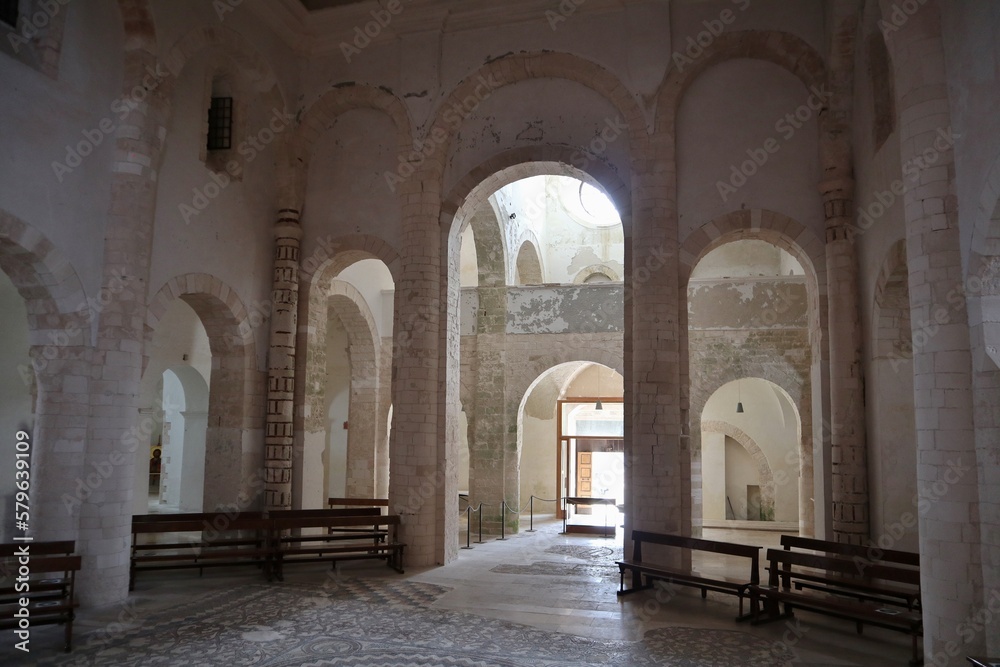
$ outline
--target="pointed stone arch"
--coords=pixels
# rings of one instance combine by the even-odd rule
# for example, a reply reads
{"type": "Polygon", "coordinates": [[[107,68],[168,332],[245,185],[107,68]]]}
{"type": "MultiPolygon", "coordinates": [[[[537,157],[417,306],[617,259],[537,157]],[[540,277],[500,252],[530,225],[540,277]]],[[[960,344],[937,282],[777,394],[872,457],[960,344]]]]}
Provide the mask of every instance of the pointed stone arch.
{"type": "Polygon", "coordinates": [[[519,248],[516,260],[516,267],[517,275],[519,279],[517,284],[526,285],[536,285],[544,283],[544,277],[539,250],[537,246],[530,240],[525,240],[519,248]]]}

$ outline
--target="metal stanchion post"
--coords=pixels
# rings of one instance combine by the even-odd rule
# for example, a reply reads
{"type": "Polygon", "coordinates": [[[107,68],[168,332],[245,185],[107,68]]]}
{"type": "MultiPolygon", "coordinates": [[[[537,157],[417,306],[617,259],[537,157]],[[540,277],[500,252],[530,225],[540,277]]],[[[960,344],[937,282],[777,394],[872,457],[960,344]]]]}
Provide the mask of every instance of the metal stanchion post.
{"type": "Polygon", "coordinates": [[[529,499],[529,528],[527,532],[535,532],[533,528],[533,502],[534,496],[532,495],[529,499]]]}
{"type": "Polygon", "coordinates": [[[477,544],[483,544],[482,535],[482,518],[483,514],[482,510],[483,506],[483,503],[480,503],[478,508],[479,518],[479,532],[477,544]]]}
{"type": "Polygon", "coordinates": [[[471,506],[466,508],[467,520],[467,544],[463,548],[467,549],[471,549],[470,543],[471,537],[471,506]]]}
{"type": "Polygon", "coordinates": [[[505,540],[505,520],[506,504],[505,500],[502,500],[501,507],[501,536],[498,540],[505,540]]]}

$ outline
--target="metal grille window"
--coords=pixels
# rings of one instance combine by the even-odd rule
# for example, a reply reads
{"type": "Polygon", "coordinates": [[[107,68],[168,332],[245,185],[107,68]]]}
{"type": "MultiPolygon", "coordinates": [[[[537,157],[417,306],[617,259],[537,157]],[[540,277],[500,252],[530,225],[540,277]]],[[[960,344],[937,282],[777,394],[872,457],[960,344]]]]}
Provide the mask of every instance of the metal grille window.
{"type": "Polygon", "coordinates": [[[0,22],[6,23],[8,26],[16,27],[19,15],[19,0],[0,0],[0,22]]]}
{"type": "Polygon", "coordinates": [[[232,149],[232,139],[233,117],[232,113],[233,97],[212,97],[208,115],[207,150],[221,150],[232,149]]]}

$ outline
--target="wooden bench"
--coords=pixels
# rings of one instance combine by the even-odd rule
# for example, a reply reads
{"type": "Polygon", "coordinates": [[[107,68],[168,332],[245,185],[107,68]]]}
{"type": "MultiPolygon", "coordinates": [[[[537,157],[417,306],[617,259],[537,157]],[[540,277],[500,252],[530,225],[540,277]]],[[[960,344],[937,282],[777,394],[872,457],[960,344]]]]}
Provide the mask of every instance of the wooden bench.
{"type": "MultiPolygon", "coordinates": [[[[0,625],[0,629],[15,629],[18,633],[37,625],[65,624],[65,652],[72,651],[72,630],[77,604],[74,591],[75,573],[81,569],[81,556],[72,555],[76,545],[71,541],[57,542],[27,542],[15,544],[0,544],[0,625]],[[24,581],[20,581],[22,566],[27,567],[30,572],[24,581]],[[26,613],[28,628],[21,627],[22,615],[26,613]],[[22,606],[21,601],[27,601],[28,605],[22,606]]],[[[25,640],[30,638],[28,634],[18,634],[18,639],[25,640]]]]}
{"type": "MultiPolygon", "coordinates": [[[[338,518],[350,516],[364,516],[377,517],[382,515],[381,509],[377,507],[350,507],[346,508],[305,510],[278,510],[269,512],[266,517],[272,519],[297,518],[338,518]]],[[[378,535],[383,542],[387,533],[383,530],[361,527],[353,527],[339,528],[330,526],[327,532],[331,539],[350,539],[361,536],[366,537],[378,535]],[[342,537],[332,537],[332,535],[342,535],[342,537]]]]}
{"type": "Polygon", "coordinates": [[[327,502],[329,508],[342,507],[370,508],[374,507],[379,508],[383,507],[388,508],[389,503],[388,499],[343,498],[336,498],[330,497],[327,502]]]}
{"type": "Polygon", "coordinates": [[[283,568],[287,563],[353,560],[360,559],[381,559],[398,572],[403,573],[403,553],[406,545],[397,540],[397,530],[401,519],[397,515],[325,516],[316,513],[311,516],[301,517],[271,518],[272,543],[271,548],[273,553],[272,562],[274,574],[279,581],[283,581],[283,568]],[[326,534],[302,535],[300,531],[313,528],[320,529],[326,534]],[[330,529],[347,532],[329,533],[330,529]]]}
{"type": "Polygon", "coordinates": [[[620,571],[620,585],[619,596],[651,588],[653,580],[659,579],[673,583],[700,588],[704,599],[709,590],[738,596],[740,603],[739,621],[751,618],[751,613],[744,613],[743,604],[744,598],[752,597],[759,582],[759,552],[761,547],[644,531],[632,530],[633,552],[631,559],[617,561],[620,571]],[[719,575],[709,575],[690,570],[650,562],[643,559],[642,543],[662,545],[692,551],[699,551],[746,558],[749,560],[749,570],[746,577],[731,578],[719,575]],[[624,585],[626,571],[631,572],[631,587],[626,589],[624,585]]]}
{"type": "MultiPolygon", "coordinates": [[[[804,609],[856,622],[859,634],[866,624],[904,632],[912,636],[912,665],[920,664],[918,637],[922,635],[922,621],[920,611],[887,605],[877,600],[849,599],[841,593],[795,586],[797,582],[813,583],[816,576],[826,576],[844,579],[857,574],[858,568],[856,563],[844,557],[803,553],[782,549],[768,549],[766,556],[768,563],[769,577],[768,586],[756,586],[756,594],[752,598],[752,611],[755,623],[780,619],[793,615],[795,609],[804,609]]],[[[911,568],[885,564],[869,564],[866,569],[866,576],[874,580],[919,586],[919,572],[911,568]]]]}
{"type": "Polygon", "coordinates": [[[271,553],[269,547],[270,522],[258,513],[235,514],[227,513],[206,513],[191,515],[182,519],[167,519],[170,515],[154,515],[156,519],[146,520],[147,515],[133,516],[129,590],[134,590],[136,574],[141,570],[160,570],[197,568],[201,574],[204,568],[241,565],[254,565],[262,568],[267,579],[271,580],[271,553]],[[140,535],[161,535],[192,532],[192,540],[161,543],[144,543],[140,541],[140,535]]]}
{"type": "Polygon", "coordinates": [[[919,572],[919,553],[882,549],[873,550],[863,546],[782,534],[780,544],[786,550],[805,550],[848,559],[855,564],[855,571],[848,576],[834,573],[814,573],[800,572],[794,586],[798,589],[815,589],[854,598],[902,606],[912,610],[920,607],[919,577],[914,585],[892,585],[869,575],[869,568],[873,565],[886,565],[919,572]]]}

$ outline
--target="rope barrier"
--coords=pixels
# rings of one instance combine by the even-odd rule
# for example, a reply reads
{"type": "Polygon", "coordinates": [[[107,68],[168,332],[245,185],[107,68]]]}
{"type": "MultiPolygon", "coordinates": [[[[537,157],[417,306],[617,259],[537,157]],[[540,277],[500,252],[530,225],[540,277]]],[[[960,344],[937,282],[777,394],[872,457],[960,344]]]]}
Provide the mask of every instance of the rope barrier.
{"type": "MultiPolygon", "coordinates": [[[[514,514],[520,515],[524,512],[525,508],[529,508],[529,529],[525,532],[536,532],[533,526],[534,513],[533,504],[536,499],[542,502],[558,502],[558,499],[547,499],[541,498],[531,495],[528,502],[518,510],[514,510],[507,504],[506,500],[502,500],[500,504],[501,510],[501,536],[498,540],[506,540],[506,514],[508,511],[514,514]]],[[[471,549],[471,515],[474,513],[479,513],[479,538],[476,543],[480,544],[484,543],[482,539],[482,511],[484,507],[492,507],[497,506],[494,504],[480,502],[475,509],[470,503],[463,511],[467,516],[467,545],[462,549],[471,549]]]]}

